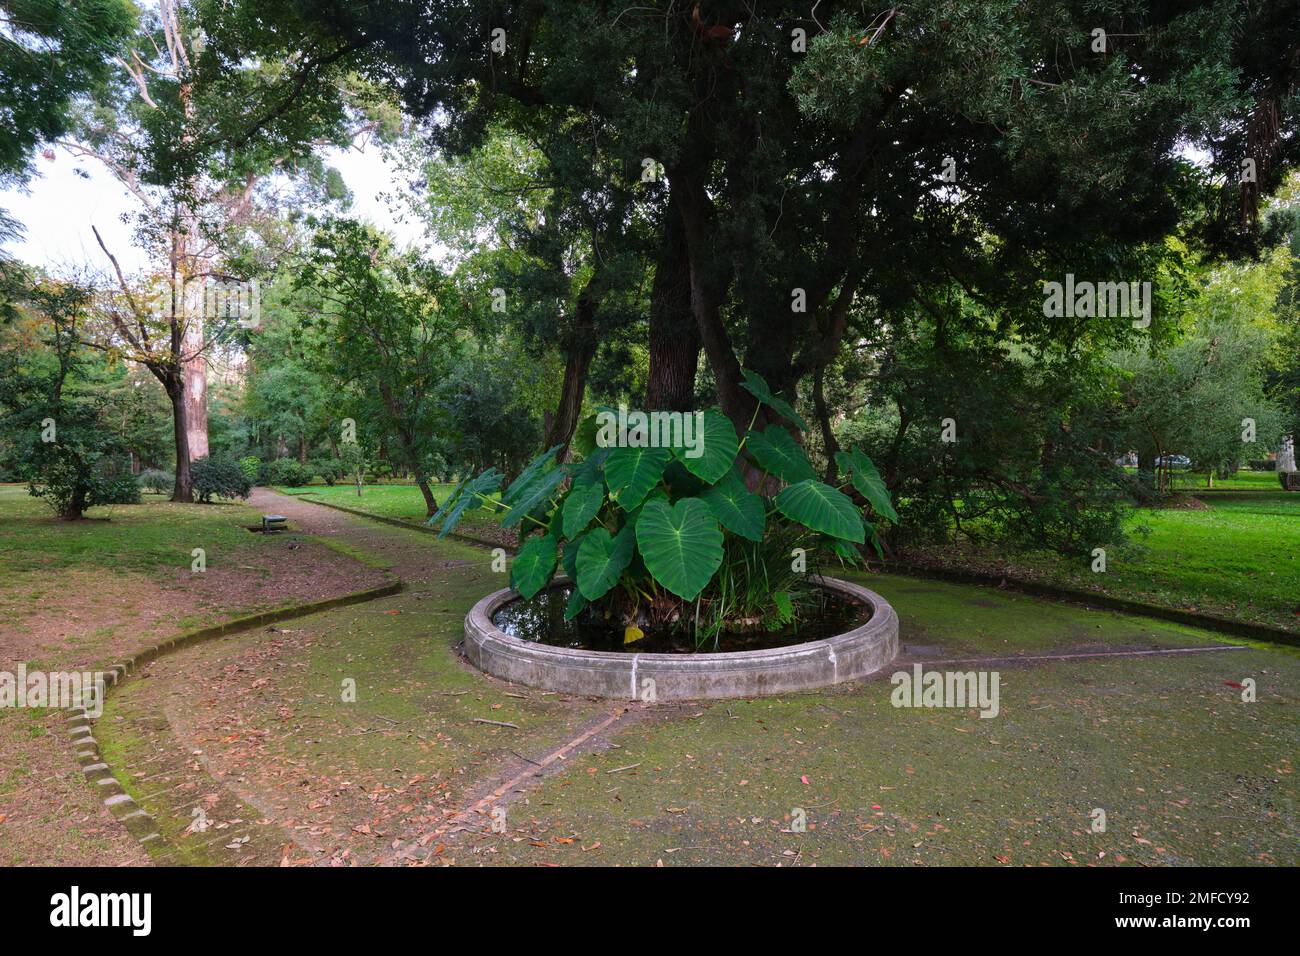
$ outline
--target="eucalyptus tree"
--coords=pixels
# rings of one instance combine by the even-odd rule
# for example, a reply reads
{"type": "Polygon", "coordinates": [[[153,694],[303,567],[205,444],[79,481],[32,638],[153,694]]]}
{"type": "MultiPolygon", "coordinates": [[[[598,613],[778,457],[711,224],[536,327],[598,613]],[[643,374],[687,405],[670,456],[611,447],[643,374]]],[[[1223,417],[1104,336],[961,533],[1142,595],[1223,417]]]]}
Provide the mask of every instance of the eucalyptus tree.
{"type": "Polygon", "coordinates": [[[233,326],[256,321],[255,278],[233,273],[237,257],[231,254],[278,207],[304,199],[279,196],[291,179],[315,185],[315,199],[326,200],[338,194],[338,178],[324,167],[315,151],[326,145],[345,146],[362,131],[381,132],[390,120],[363,84],[352,82],[337,64],[305,62],[283,48],[258,59],[247,54],[241,39],[260,30],[256,15],[239,4],[186,0],[160,0],[141,14],[136,31],[122,42],[113,60],[118,72],[77,111],[70,129],[55,142],[73,156],[92,159],[117,180],[135,201],[136,242],[145,249],[151,268],[145,276],[128,275],[121,267],[120,250],[110,249],[96,229],[95,236],[111,266],[115,290],[98,347],[124,352],[154,373],[172,401],[175,420],[176,500],[189,500],[189,462],[208,453],[206,373],[212,352],[230,337],[233,326]],[[289,104],[275,99],[286,81],[297,91],[289,104]]]}

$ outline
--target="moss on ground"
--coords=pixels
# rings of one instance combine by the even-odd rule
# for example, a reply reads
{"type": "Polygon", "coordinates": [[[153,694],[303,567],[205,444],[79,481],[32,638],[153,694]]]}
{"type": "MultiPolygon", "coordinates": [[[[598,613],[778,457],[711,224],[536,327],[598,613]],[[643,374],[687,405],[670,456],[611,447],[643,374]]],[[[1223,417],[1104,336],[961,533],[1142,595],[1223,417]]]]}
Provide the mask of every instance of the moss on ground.
{"type": "MultiPolygon", "coordinates": [[[[789,697],[657,708],[608,735],[613,747],[572,757],[526,792],[506,794],[508,833],[461,833],[435,858],[463,863],[654,863],[1079,865],[1094,864],[1297,864],[1295,768],[1300,657],[1269,650],[1247,649],[1196,654],[989,665],[1000,674],[1000,715],[986,720],[973,710],[895,708],[887,677],[789,697]],[[1258,681],[1259,701],[1243,704],[1237,686],[1248,676],[1258,681]],[[1092,832],[1093,810],[1106,811],[1106,832],[1092,832]],[[807,831],[794,832],[799,809],[807,815],[807,831]]],[[[196,646],[159,661],[139,687],[136,716],[101,722],[116,758],[143,771],[163,753],[180,783],[169,794],[172,833],[188,822],[189,802],[215,790],[238,795],[225,817],[257,807],[248,856],[260,860],[281,849],[274,834],[303,834],[287,852],[292,861],[377,862],[503,780],[503,773],[562,744],[611,704],[511,687],[469,669],[454,651],[468,606],[501,582],[484,550],[378,524],[347,534],[348,546],[408,570],[408,592],[196,646]],[[125,725],[162,716],[167,730],[156,739],[125,725]],[[356,680],[357,702],[341,701],[343,679],[356,680]]],[[[922,661],[1087,650],[1206,647],[1223,638],[1181,626],[1043,601],[1012,592],[892,576],[861,578],[895,604],[907,653],[922,661]]],[[[204,850],[217,862],[236,862],[219,843],[204,850]]]]}

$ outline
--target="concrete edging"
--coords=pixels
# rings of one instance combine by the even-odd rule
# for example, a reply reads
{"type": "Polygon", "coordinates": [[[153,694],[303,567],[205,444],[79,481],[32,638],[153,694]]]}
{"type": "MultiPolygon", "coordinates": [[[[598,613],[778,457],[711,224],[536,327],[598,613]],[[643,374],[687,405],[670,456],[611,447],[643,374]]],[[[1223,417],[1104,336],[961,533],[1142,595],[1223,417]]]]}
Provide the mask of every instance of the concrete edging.
{"type": "MultiPolygon", "coordinates": [[[[210,638],[242,632],[264,625],[397,594],[404,588],[401,580],[394,580],[387,584],[357,592],[298,605],[291,605],[234,619],[215,625],[187,632],[160,642],[98,672],[104,675],[103,698],[107,698],[109,690],[121,684],[139,667],[182,648],[210,638]]],[[[93,726],[98,717],[91,717],[84,704],[69,709],[65,728],[77,750],[77,761],[109,811],[146,849],[166,844],[151,816],[136,804],[121,786],[100,751],[98,742],[93,735],[93,726]]]]}
{"type": "MultiPolygon", "coordinates": [[[[492,623],[492,615],[504,604],[520,597],[513,589],[501,589],[486,596],[473,607],[465,619],[465,649],[467,657],[481,670],[512,682],[559,692],[619,699],[646,699],[648,687],[653,687],[655,701],[767,696],[822,687],[865,677],[887,665],[898,653],[898,617],[882,596],[851,582],[822,577],[819,582],[823,587],[871,606],[872,618],[856,629],[834,637],[776,649],[725,653],[676,654],[587,651],[532,643],[505,634],[492,623]]],[[[559,576],[552,586],[563,585],[568,579],[559,576]]]]}

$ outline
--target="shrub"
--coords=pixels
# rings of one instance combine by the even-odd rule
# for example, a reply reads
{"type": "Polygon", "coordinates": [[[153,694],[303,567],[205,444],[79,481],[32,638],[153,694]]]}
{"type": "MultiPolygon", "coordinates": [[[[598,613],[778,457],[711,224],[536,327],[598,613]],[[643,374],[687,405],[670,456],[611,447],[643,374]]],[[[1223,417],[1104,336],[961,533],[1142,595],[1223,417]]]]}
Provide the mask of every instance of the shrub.
{"type": "Polygon", "coordinates": [[[136,478],[140,488],[154,493],[163,494],[169,493],[174,489],[175,479],[173,474],[159,469],[144,469],[136,478]]]}
{"type": "Polygon", "coordinates": [[[86,509],[103,505],[140,503],[140,488],[133,476],[116,472],[108,460],[96,454],[83,454],[55,444],[42,458],[39,475],[29,479],[29,494],[46,500],[59,516],[71,520],[79,519],[86,509]]]}
{"type": "MultiPolygon", "coordinates": [[[[819,597],[805,582],[821,559],[859,560],[858,546],[869,543],[881,551],[876,525],[863,519],[863,508],[843,491],[820,481],[801,445],[780,423],[746,432],[742,441],[727,416],[714,409],[699,414],[699,441],[686,442],[680,426],[671,447],[639,447],[630,440],[638,426],[630,425],[626,442],[613,435],[607,411],[581,422],[571,448],[582,460],[554,465],[555,446],[528,465],[496,502],[492,497],[504,478],[495,468],[462,482],[428,523],[450,533],[467,510],[482,506],[503,512],[502,526],[519,528],[522,547],[511,564],[511,584],[527,599],[543,590],[560,567],[575,583],[564,617],[574,619],[591,605],[595,613],[623,623],[632,642],[643,624],[693,629],[697,646],[725,631],[752,626],[781,627],[807,614],[819,597]],[[745,462],[764,474],[760,494],[748,488],[742,476],[745,462]]],[[[835,461],[846,482],[879,520],[898,521],[890,495],[876,467],[864,453],[856,449],[838,452],[835,461]]],[[[772,394],[761,378],[747,371],[744,385],[759,401],[796,428],[807,428],[789,403],[772,394]]]]}
{"type": "Polygon", "coordinates": [[[260,476],[262,464],[261,460],[255,456],[247,456],[239,459],[239,466],[251,484],[257,483],[260,476]]]}
{"type": "Polygon", "coordinates": [[[309,461],[308,466],[309,470],[323,479],[327,485],[332,486],[345,475],[344,463],[338,458],[328,456],[309,461]]]}
{"type": "Polygon", "coordinates": [[[312,480],[313,472],[294,458],[279,458],[268,463],[266,470],[267,482],[271,484],[293,487],[308,485],[312,480]]]}
{"type": "Polygon", "coordinates": [[[139,504],[141,500],[141,492],[139,484],[131,474],[120,474],[103,478],[96,493],[99,500],[93,503],[100,504],[139,504]]]}
{"type": "Polygon", "coordinates": [[[201,502],[210,502],[213,496],[231,499],[248,497],[252,484],[239,463],[231,457],[221,456],[214,458],[200,458],[191,463],[192,488],[197,499],[201,502]]]}

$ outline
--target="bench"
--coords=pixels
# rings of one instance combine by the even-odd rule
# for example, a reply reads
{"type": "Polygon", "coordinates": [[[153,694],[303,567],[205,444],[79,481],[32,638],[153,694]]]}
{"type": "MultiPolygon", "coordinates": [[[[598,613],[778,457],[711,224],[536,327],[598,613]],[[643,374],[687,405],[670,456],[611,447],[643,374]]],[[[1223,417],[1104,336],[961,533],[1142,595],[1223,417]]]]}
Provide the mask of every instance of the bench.
{"type": "Polygon", "coordinates": [[[287,520],[283,515],[262,515],[262,523],[261,527],[263,532],[267,533],[287,530],[287,520]]]}

